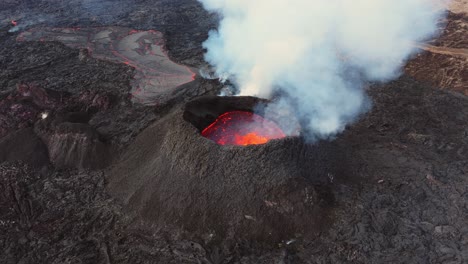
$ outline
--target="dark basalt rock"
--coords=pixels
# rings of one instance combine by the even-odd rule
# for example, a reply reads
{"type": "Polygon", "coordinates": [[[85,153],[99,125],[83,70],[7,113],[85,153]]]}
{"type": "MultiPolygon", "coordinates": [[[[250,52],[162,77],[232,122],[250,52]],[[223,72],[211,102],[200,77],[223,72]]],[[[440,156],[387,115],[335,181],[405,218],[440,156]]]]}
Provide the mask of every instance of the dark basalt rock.
{"type": "Polygon", "coordinates": [[[278,140],[273,140],[264,145],[238,146],[221,146],[201,136],[198,128],[193,124],[201,124],[204,115],[209,119],[216,118],[217,111],[240,110],[252,110],[258,100],[250,97],[217,98],[207,97],[188,103],[185,109],[179,107],[144,131],[139,136],[124,155],[121,161],[115,165],[109,173],[109,190],[117,197],[122,198],[129,209],[134,210],[147,222],[158,225],[174,225],[199,234],[214,234],[221,237],[230,237],[234,236],[271,242],[292,238],[298,235],[312,235],[322,227],[321,223],[327,218],[327,210],[333,204],[333,196],[327,192],[327,184],[330,176],[338,176],[337,167],[342,169],[346,166],[340,159],[337,149],[332,143],[322,142],[312,145],[306,144],[301,137],[289,137],[278,140]]]}
{"type": "Polygon", "coordinates": [[[79,113],[72,113],[60,114],[37,122],[34,129],[45,143],[48,149],[50,160],[56,168],[84,168],[97,169],[102,168],[109,164],[110,158],[110,148],[101,138],[98,132],[91,126],[87,123],[90,118],[86,113],[77,112],[79,113]]]}
{"type": "Polygon", "coordinates": [[[0,139],[0,163],[2,162],[9,161],[7,162],[19,161],[23,162],[34,167],[41,167],[49,163],[47,148],[38,136],[34,132],[32,128],[25,128],[10,134],[5,137],[0,139]]]}

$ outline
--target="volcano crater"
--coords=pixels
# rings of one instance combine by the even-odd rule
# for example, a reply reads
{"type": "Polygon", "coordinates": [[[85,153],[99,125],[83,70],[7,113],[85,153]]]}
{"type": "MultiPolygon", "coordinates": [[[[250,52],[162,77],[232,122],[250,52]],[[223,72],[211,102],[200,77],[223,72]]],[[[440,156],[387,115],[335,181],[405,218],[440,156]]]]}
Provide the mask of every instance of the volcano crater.
{"type": "Polygon", "coordinates": [[[329,220],[327,214],[329,208],[333,207],[333,196],[330,190],[334,178],[342,174],[346,167],[342,153],[334,143],[325,141],[309,144],[300,136],[292,136],[271,140],[265,144],[242,146],[229,146],[221,145],[201,135],[201,131],[223,113],[231,111],[243,111],[252,112],[260,105],[269,102],[255,97],[222,97],[208,96],[196,99],[182,106],[177,106],[167,115],[142,132],[123,155],[120,162],[116,163],[109,172],[109,189],[112,194],[121,198],[128,209],[134,212],[146,223],[158,226],[169,226],[198,235],[213,235],[219,238],[233,237],[267,241],[274,243],[299,236],[317,234],[329,220]]]}

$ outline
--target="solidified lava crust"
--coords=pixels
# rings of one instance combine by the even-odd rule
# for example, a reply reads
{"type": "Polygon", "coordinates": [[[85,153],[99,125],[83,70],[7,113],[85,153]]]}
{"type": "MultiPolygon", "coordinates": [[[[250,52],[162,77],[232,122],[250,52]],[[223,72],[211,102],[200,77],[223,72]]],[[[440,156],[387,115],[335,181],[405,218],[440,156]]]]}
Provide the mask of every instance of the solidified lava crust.
{"type": "Polygon", "coordinates": [[[162,33],[154,30],[141,31],[123,27],[114,27],[80,28],[41,28],[31,29],[20,34],[16,39],[21,42],[26,41],[38,41],[42,42],[57,41],[62,43],[70,47],[84,49],[91,56],[96,58],[125,64],[135,68],[135,76],[131,83],[132,87],[131,95],[133,100],[136,102],[148,105],[154,105],[159,103],[177,87],[190,82],[194,80],[196,75],[191,68],[176,63],[170,60],[164,47],[164,39],[162,33]]]}
{"type": "MultiPolygon", "coordinates": [[[[259,162],[249,169],[241,163],[236,178],[226,176],[243,154],[255,158],[273,157],[272,152],[291,151],[280,144],[291,143],[299,153],[304,145],[296,138],[286,138],[255,146],[239,147],[219,146],[200,135],[201,130],[215,120],[219,113],[189,125],[181,116],[184,110],[168,111],[126,103],[132,72],[125,65],[85,57],[83,53],[56,42],[16,42],[9,30],[14,19],[22,29],[29,22],[58,27],[86,27],[118,25],[130,28],[137,25],[142,29],[159,28],[167,38],[167,48],[175,61],[194,66],[203,65],[203,42],[218,24],[217,15],[206,13],[199,1],[57,0],[28,1],[0,0],[0,16],[4,19],[0,29],[0,233],[0,263],[230,263],[257,264],[290,263],[468,263],[468,209],[468,147],[468,97],[450,91],[467,94],[465,56],[425,52],[410,61],[405,70],[406,75],[391,83],[372,86],[369,92],[373,100],[373,110],[335,139],[337,154],[344,148],[350,148],[345,160],[350,163],[344,176],[359,175],[353,182],[339,182],[333,172],[327,177],[333,183],[335,204],[330,213],[331,228],[320,228],[320,237],[312,240],[293,236],[269,249],[235,236],[220,240],[219,227],[204,220],[209,215],[233,214],[232,226],[253,224],[246,232],[253,229],[263,230],[258,215],[270,208],[272,223],[282,215],[295,217],[303,211],[291,206],[325,197],[326,187],[307,189],[295,196],[283,188],[266,197],[256,194],[254,190],[266,191],[259,183],[259,176],[266,177],[270,187],[279,172],[257,174],[263,169],[271,171],[271,162],[259,162]],[[31,128],[45,109],[54,117],[56,112],[66,112],[96,108],[97,112],[88,124],[117,146],[127,146],[139,134],[137,139],[124,154],[123,164],[117,164],[118,168],[126,168],[126,172],[56,169],[50,166],[47,147],[31,128]],[[154,224],[158,214],[170,213],[165,220],[180,219],[172,224],[190,223],[190,215],[186,209],[187,204],[210,202],[193,219],[206,225],[198,228],[211,230],[201,236],[166,227],[155,230],[153,224],[136,226],[128,211],[143,211],[145,202],[164,206],[163,210],[147,205],[145,219],[154,224]],[[233,188],[244,188],[239,193],[249,204],[262,205],[264,211],[250,210],[246,204],[240,212],[238,196],[231,191],[222,196],[219,190],[226,184],[215,177],[228,181],[233,188]],[[46,90],[48,101],[44,101],[40,89],[28,96],[15,86],[20,82],[47,80],[37,88],[46,90]],[[122,211],[121,204],[109,195],[108,191],[116,192],[119,180],[136,194],[115,197],[123,198],[127,211],[122,211]],[[196,190],[209,194],[209,187],[217,193],[207,197],[190,195],[181,200],[180,194],[196,190]],[[184,143],[194,147],[186,156],[179,152],[188,148],[184,143]],[[13,161],[20,160],[40,168],[31,168],[13,161]],[[178,176],[173,178],[151,175],[163,173],[178,176]],[[175,199],[169,199],[170,194],[177,194],[176,186],[181,189],[175,199]],[[219,198],[224,208],[217,207],[215,198],[219,198]],[[45,14],[46,22],[40,22],[41,14],[45,14]],[[225,201],[233,196],[233,206],[225,201]],[[250,200],[244,195],[254,193],[250,200]],[[213,182],[204,189],[202,184],[213,182]],[[153,169],[165,162],[159,170],[153,169]],[[166,190],[159,185],[172,187],[166,190]]],[[[466,48],[467,14],[449,14],[443,35],[432,44],[449,50],[466,48]]],[[[211,82],[195,80],[169,106],[214,91],[211,82]]],[[[277,163],[276,170],[285,170],[284,163],[277,163]]],[[[324,218],[323,210],[315,212],[324,218]]]]}

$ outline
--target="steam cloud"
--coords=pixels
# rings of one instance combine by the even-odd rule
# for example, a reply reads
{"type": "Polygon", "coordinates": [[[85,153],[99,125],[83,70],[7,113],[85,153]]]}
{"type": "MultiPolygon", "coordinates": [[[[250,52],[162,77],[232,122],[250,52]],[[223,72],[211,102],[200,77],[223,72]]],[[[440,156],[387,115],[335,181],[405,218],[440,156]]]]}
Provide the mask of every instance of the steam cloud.
{"type": "Polygon", "coordinates": [[[241,94],[269,98],[276,93],[283,95],[276,105],[270,106],[276,109],[287,105],[294,109],[300,119],[309,139],[325,138],[330,137],[344,130],[345,126],[367,110],[370,104],[363,88],[363,81],[387,81],[397,77],[404,60],[417,51],[413,43],[423,41],[437,33],[436,22],[443,14],[442,9],[437,9],[427,0],[237,0],[200,0],[208,11],[219,12],[221,19],[218,30],[210,32],[209,39],[203,44],[207,51],[205,58],[216,70],[216,74],[235,83],[241,94]]]}

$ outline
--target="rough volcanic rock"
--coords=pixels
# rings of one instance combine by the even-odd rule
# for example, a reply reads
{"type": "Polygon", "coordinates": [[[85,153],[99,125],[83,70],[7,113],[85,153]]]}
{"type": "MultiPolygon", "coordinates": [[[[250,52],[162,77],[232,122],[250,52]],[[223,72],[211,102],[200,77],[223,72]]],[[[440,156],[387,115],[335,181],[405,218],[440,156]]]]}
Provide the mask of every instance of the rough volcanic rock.
{"type": "Polygon", "coordinates": [[[467,85],[468,79],[468,48],[465,56],[459,56],[452,54],[440,54],[436,52],[425,52],[418,55],[410,61],[408,63],[405,68],[405,71],[416,79],[429,83],[430,85],[450,90],[459,92],[465,95],[468,95],[468,89],[467,85]]]}
{"type": "MultiPolygon", "coordinates": [[[[200,130],[195,127],[201,122],[193,115],[199,115],[214,119],[220,114],[209,113],[207,109],[192,109],[198,104],[196,100],[186,105],[185,111],[179,107],[141,133],[126,152],[121,160],[109,172],[109,190],[117,197],[122,198],[128,209],[141,215],[148,223],[161,226],[172,225],[204,235],[211,234],[221,238],[237,236],[265,241],[272,243],[302,235],[317,232],[327,218],[327,211],[332,205],[333,199],[329,192],[327,185],[332,177],[339,178],[346,164],[333,144],[325,142],[309,145],[299,137],[291,137],[271,141],[264,145],[238,146],[221,146],[201,136],[200,130]]],[[[220,98],[210,97],[212,101],[221,101],[207,105],[215,112],[223,111],[227,106],[231,110],[252,109],[255,104],[254,98],[248,97],[220,98]]]]}
{"type": "Polygon", "coordinates": [[[2,251],[0,255],[0,263],[42,263],[52,264],[75,263],[105,264],[112,263],[153,263],[178,264],[207,263],[218,263],[224,258],[221,252],[198,242],[181,239],[174,241],[170,239],[171,235],[153,232],[131,224],[133,219],[123,214],[120,207],[105,191],[105,179],[103,173],[71,170],[35,169],[16,163],[0,163],[0,247],[2,251]]]}
{"type": "Polygon", "coordinates": [[[0,139],[0,162],[10,161],[8,162],[20,161],[35,167],[40,167],[49,164],[48,152],[46,147],[39,137],[35,134],[32,128],[25,128],[12,133],[3,138],[0,139]]]}
{"type": "Polygon", "coordinates": [[[335,213],[337,221],[324,236],[309,245],[309,251],[298,254],[302,260],[314,259],[318,262],[349,263],[462,263],[468,262],[468,226],[465,220],[468,216],[468,147],[468,98],[455,92],[448,92],[430,88],[406,76],[390,83],[373,87],[370,92],[375,104],[372,111],[340,136],[337,143],[352,148],[353,154],[351,166],[359,177],[358,186],[340,185],[340,190],[335,195],[339,208],[335,213]],[[326,250],[332,255],[323,255],[326,250]]]}
{"type": "Polygon", "coordinates": [[[420,81],[426,82],[433,86],[458,92],[468,96],[468,89],[466,84],[468,81],[468,38],[465,37],[468,35],[468,4],[452,1],[454,5],[452,10],[448,12],[446,20],[440,22],[440,27],[441,35],[424,45],[417,46],[422,49],[422,53],[415,56],[405,65],[405,72],[409,75],[420,81]]]}
{"type": "Polygon", "coordinates": [[[0,39],[0,110],[0,138],[13,131],[33,126],[35,122],[41,118],[42,113],[49,112],[57,113],[75,111],[83,111],[92,113],[90,124],[107,139],[118,145],[124,145],[156,117],[153,108],[132,105],[128,94],[132,69],[127,66],[99,61],[92,58],[85,61],[79,61],[78,52],[57,43],[45,43],[33,42],[17,46],[16,41],[10,42],[14,35],[0,39]],[[119,122],[109,122],[115,118],[119,122]]]}
{"type": "Polygon", "coordinates": [[[40,88],[60,92],[66,92],[73,95],[89,90],[104,92],[110,92],[121,97],[128,97],[129,85],[133,72],[131,68],[123,64],[118,64],[92,59],[85,61],[80,61],[79,56],[79,50],[69,48],[62,44],[57,42],[34,42],[22,43],[16,42],[14,35],[9,38],[5,39],[0,46],[0,90],[4,91],[14,89],[18,83],[22,82],[29,83],[40,82],[43,86],[40,88]]]}
{"type": "Polygon", "coordinates": [[[444,25],[443,32],[438,38],[433,40],[433,45],[441,47],[448,47],[460,49],[468,49],[468,39],[466,38],[466,34],[468,31],[468,3],[465,3],[467,11],[463,12],[459,12],[462,10],[452,10],[447,13],[447,17],[444,25]]]}
{"type": "Polygon", "coordinates": [[[0,22],[8,24],[13,31],[22,31],[31,27],[43,26],[64,27],[86,27],[119,26],[146,30],[159,29],[168,39],[167,46],[170,56],[179,62],[192,66],[197,66],[203,62],[203,49],[200,44],[209,37],[207,29],[214,29],[217,23],[216,15],[208,13],[197,0],[137,0],[80,0],[74,1],[52,0],[40,0],[36,1],[20,0],[13,3],[2,1],[0,5],[0,22]],[[17,21],[18,27],[11,26],[11,20],[17,21]]]}
{"type": "Polygon", "coordinates": [[[57,96],[52,96],[53,92],[48,93],[45,89],[41,88],[40,84],[36,83],[30,83],[18,82],[15,89],[7,90],[0,94],[0,139],[9,132],[24,128],[29,127],[37,120],[38,120],[45,109],[49,109],[55,107],[59,99],[57,101],[57,96]]]}
{"type": "Polygon", "coordinates": [[[56,41],[61,42],[70,47],[81,49],[79,57],[81,61],[85,60],[88,54],[95,58],[111,61],[128,65],[135,69],[135,74],[131,83],[132,87],[131,95],[134,101],[142,104],[151,105],[160,104],[170,99],[169,96],[175,88],[186,83],[193,81],[196,75],[189,67],[172,62],[168,57],[164,48],[165,40],[161,32],[155,30],[141,31],[129,28],[121,27],[99,27],[97,28],[35,28],[21,33],[17,38],[18,41],[56,41]]]}
{"type": "Polygon", "coordinates": [[[40,136],[47,146],[51,162],[56,168],[90,168],[94,169],[106,167],[110,160],[110,146],[102,141],[101,137],[95,129],[87,123],[89,120],[89,115],[86,113],[73,113],[59,114],[56,116],[51,116],[35,124],[35,132],[40,136]]]}
{"type": "Polygon", "coordinates": [[[18,100],[12,96],[4,96],[2,99],[0,96],[0,138],[4,137],[9,133],[13,131],[24,128],[31,127],[34,123],[39,117],[41,110],[34,104],[29,101],[18,100]]]}
{"type": "MultiPolygon", "coordinates": [[[[419,81],[405,77],[391,83],[369,89],[375,104],[369,115],[350,127],[335,142],[342,147],[352,148],[347,156],[352,174],[360,176],[351,183],[336,183],[332,188],[335,204],[329,215],[330,227],[321,230],[321,236],[314,240],[290,240],[268,249],[244,240],[219,241],[213,236],[184,239],[187,235],[165,228],[154,230],[151,225],[129,224],[128,216],[106,192],[104,175],[100,172],[35,170],[16,164],[0,164],[0,263],[231,263],[256,264],[291,263],[468,263],[468,233],[466,221],[468,217],[468,165],[467,161],[468,129],[468,101],[465,96],[436,89],[425,83],[444,75],[448,81],[459,78],[464,61],[458,57],[437,53],[428,60],[419,60],[413,66],[420,74],[419,81]],[[430,74],[423,73],[426,68],[430,69],[430,74]]],[[[170,56],[177,61],[199,66],[203,59],[202,42],[216,22],[196,0],[156,0],[120,1],[82,0],[7,0],[0,2],[0,21],[6,26],[14,18],[24,28],[40,25],[64,27],[75,26],[87,27],[117,25],[147,30],[160,28],[168,39],[166,43],[170,56]]],[[[45,88],[77,95],[84,91],[115,92],[114,96],[127,97],[132,73],[131,67],[95,60],[57,43],[39,43],[17,44],[7,27],[0,26],[0,99],[7,99],[20,81],[47,80],[45,88]]],[[[126,145],[147,126],[170,112],[165,108],[148,108],[131,105],[126,101],[111,101],[110,107],[94,114],[89,124],[108,140],[126,145]]],[[[28,99],[17,99],[8,108],[0,109],[0,115],[9,117],[8,132],[33,125],[39,109],[28,99]],[[33,109],[32,115],[22,115],[33,109]]],[[[449,16],[449,34],[442,36],[444,43],[452,43],[438,53],[463,48],[467,27],[455,17],[449,16]]],[[[206,82],[179,91],[177,103],[210,89],[206,82]]],[[[146,146],[152,151],[160,145],[146,146]]],[[[434,47],[446,45],[433,42],[434,47]]],[[[78,107],[72,111],[86,111],[78,107]]]]}
{"type": "MultiPolygon", "coordinates": [[[[375,104],[369,115],[350,127],[335,142],[350,149],[346,154],[350,173],[359,177],[350,182],[335,182],[332,190],[335,201],[328,218],[330,226],[321,230],[321,236],[313,240],[287,240],[273,248],[267,248],[249,241],[234,238],[220,242],[215,235],[187,239],[188,235],[166,227],[154,230],[152,225],[139,223],[110,198],[105,188],[106,182],[102,172],[35,170],[15,164],[0,164],[0,247],[0,263],[62,263],[66,262],[87,263],[161,263],[177,264],[216,263],[268,264],[275,263],[356,263],[466,263],[468,259],[468,231],[467,220],[468,171],[467,154],[468,134],[468,99],[464,96],[434,89],[406,77],[391,83],[372,88],[370,92],[375,104]]],[[[149,153],[159,146],[150,132],[149,139],[145,142],[149,153]]],[[[158,125],[150,129],[158,132],[158,125]]],[[[150,161],[142,161],[145,166],[150,161]]]]}

